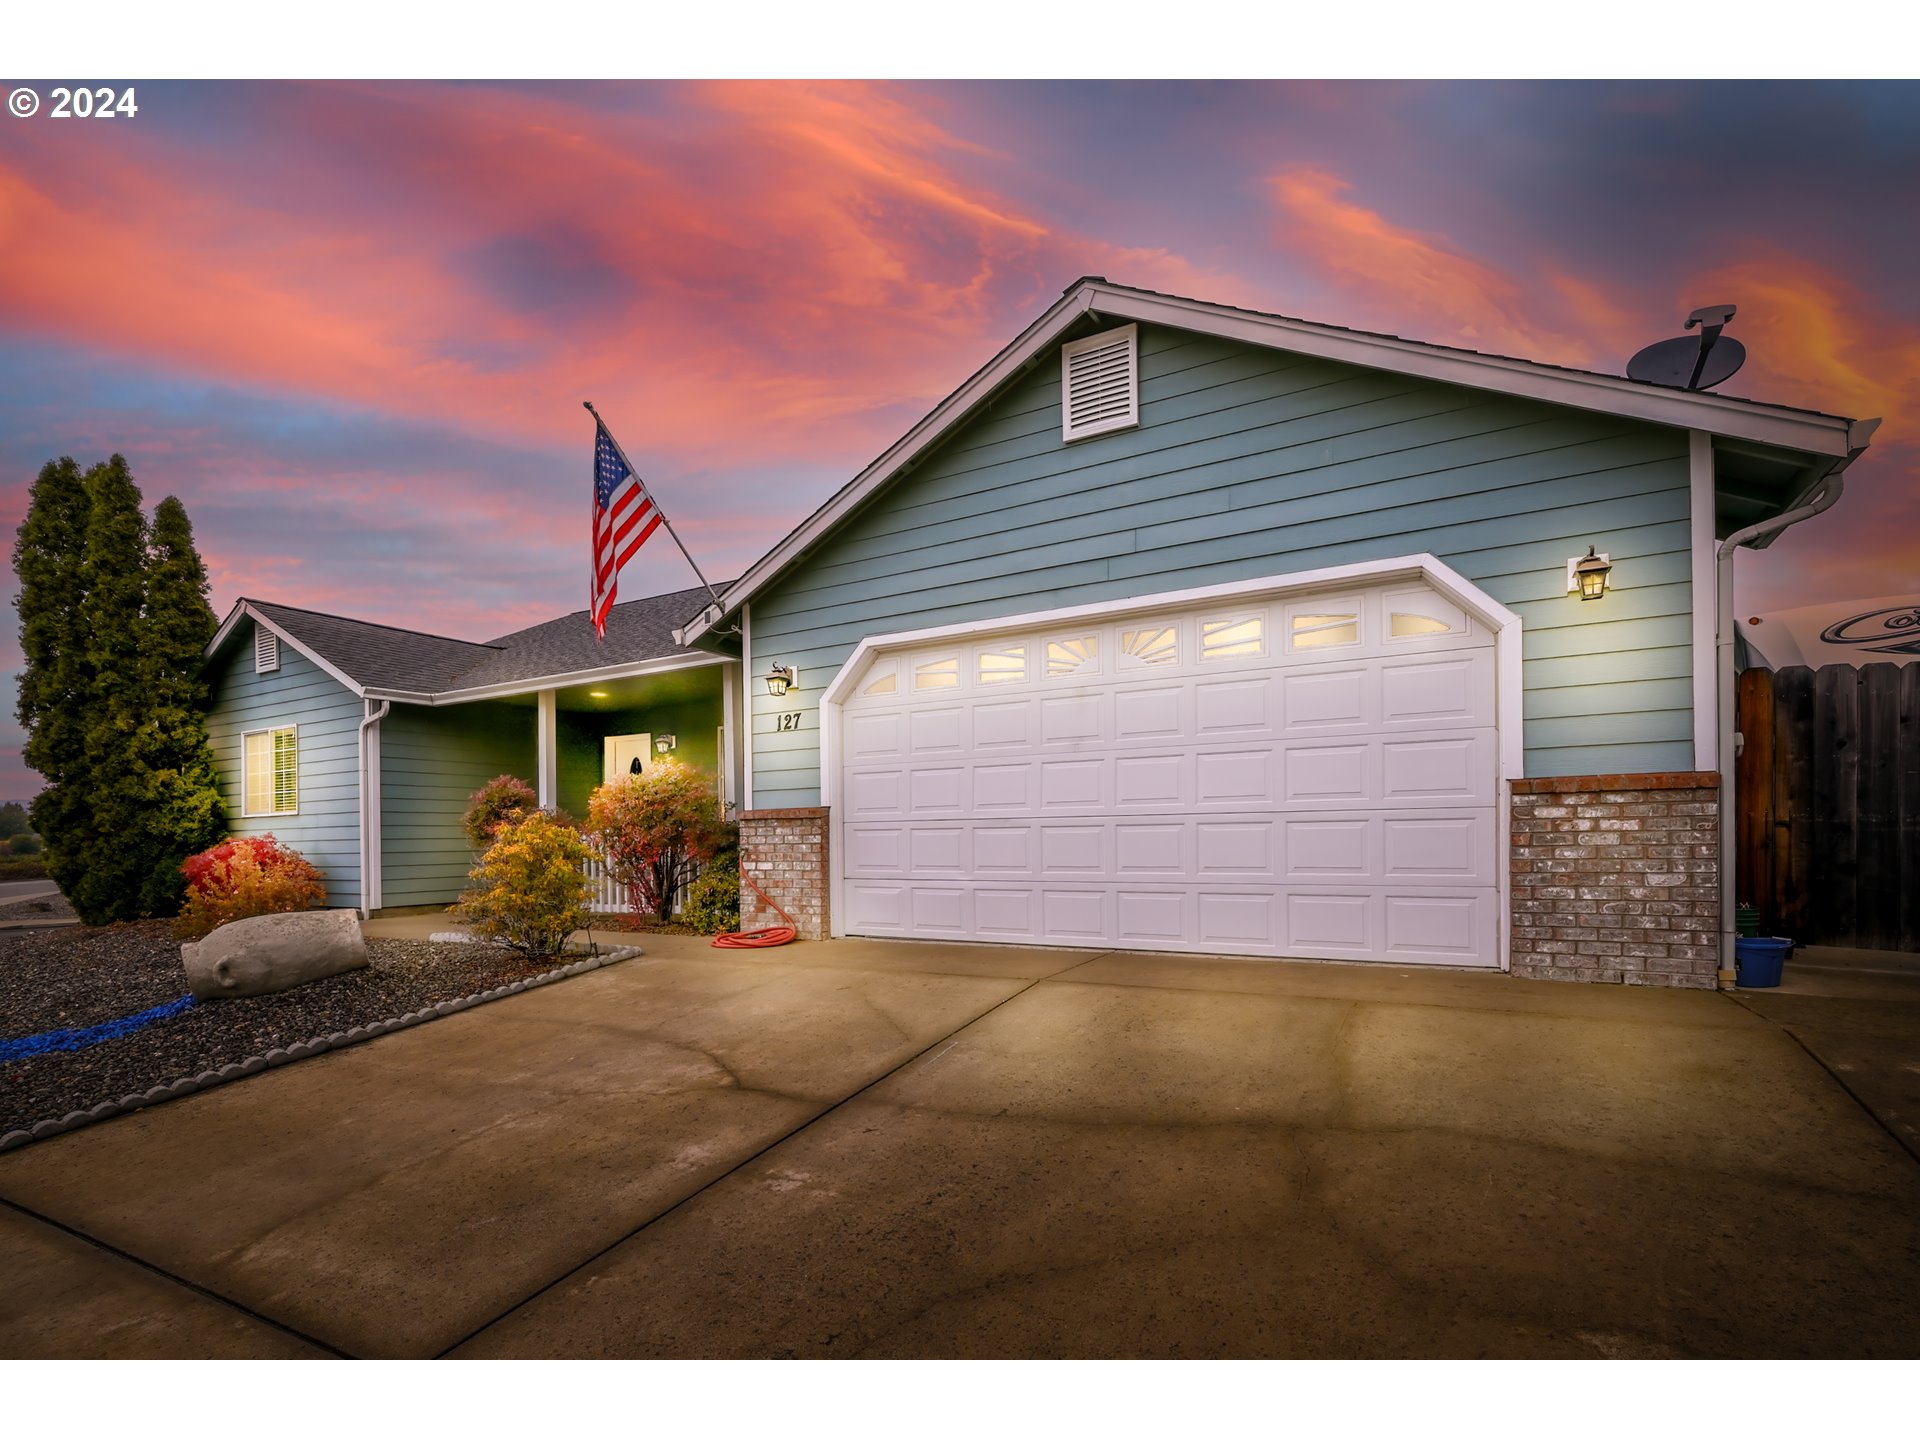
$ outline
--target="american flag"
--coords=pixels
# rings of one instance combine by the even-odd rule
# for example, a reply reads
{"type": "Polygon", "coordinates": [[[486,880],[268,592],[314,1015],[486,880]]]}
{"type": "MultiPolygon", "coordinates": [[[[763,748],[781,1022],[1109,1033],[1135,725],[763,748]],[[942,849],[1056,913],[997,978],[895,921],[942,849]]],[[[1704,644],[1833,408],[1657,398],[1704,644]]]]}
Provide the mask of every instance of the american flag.
{"type": "Polygon", "coordinates": [[[599,639],[604,639],[607,614],[616,601],[619,571],[663,521],[660,512],[640,480],[628,467],[603,423],[596,417],[596,441],[594,467],[594,504],[592,528],[593,568],[591,587],[590,615],[599,639]]]}

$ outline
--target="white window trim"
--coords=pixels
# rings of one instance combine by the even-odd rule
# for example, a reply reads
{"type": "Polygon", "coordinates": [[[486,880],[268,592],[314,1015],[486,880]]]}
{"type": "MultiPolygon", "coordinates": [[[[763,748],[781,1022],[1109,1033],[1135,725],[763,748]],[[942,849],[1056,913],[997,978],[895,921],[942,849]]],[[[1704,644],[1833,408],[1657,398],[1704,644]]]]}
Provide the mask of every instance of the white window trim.
{"type": "Polygon", "coordinates": [[[299,759],[298,723],[261,727],[241,732],[240,761],[240,774],[242,817],[274,819],[299,815],[300,764],[299,759]],[[281,731],[291,731],[294,735],[295,777],[295,804],[292,810],[254,810],[248,804],[247,740],[250,736],[264,734],[270,736],[281,731]]]}

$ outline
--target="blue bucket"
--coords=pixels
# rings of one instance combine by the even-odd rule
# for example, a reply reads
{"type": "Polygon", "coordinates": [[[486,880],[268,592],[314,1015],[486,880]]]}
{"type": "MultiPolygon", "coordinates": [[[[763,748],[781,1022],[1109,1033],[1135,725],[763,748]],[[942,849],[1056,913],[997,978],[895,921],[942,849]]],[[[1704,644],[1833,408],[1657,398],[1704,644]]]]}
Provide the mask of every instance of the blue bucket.
{"type": "Polygon", "coordinates": [[[1784,964],[1794,944],[1790,939],[1775,937],[1736,938],[1736,984],[1742,988],[1771,988],[1781,985],[1784,964]]]}

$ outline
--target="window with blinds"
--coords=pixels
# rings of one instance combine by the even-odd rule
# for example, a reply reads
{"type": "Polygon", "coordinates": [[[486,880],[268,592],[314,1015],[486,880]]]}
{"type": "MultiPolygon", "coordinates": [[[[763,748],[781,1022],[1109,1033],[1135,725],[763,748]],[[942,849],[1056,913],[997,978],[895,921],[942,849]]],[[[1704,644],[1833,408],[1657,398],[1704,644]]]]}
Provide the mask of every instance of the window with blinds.
{"type": "Polygon", "coordinates": [[[298,814],[297,726],[284,726],[243,735],[243,814],[247,816],[298,814]]]}

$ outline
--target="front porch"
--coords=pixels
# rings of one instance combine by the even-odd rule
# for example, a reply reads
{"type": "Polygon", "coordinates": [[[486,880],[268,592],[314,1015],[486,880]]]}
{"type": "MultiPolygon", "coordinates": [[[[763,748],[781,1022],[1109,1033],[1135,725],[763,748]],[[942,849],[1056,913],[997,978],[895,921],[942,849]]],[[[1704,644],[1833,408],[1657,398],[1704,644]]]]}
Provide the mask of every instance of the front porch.
{"type": "MultiPolygon", "coordinates": [[[[396,703],[371,727],[368,804],[377,817],[367,896],[368,913],[389,914],[451,905],[457,900],[474,860],[460,826],[469,796],[498,774],[514,774],[534,787],[541,803],[577,822],[585,819],[592,792],[611,775],[646,771],[668,756],[713,776],[715,805],[730,814],[738,792],[739,772],[734,717],[738,712],[739,665],[716,658],[457,703],[422,705],[396,703]]],[[[617,889],[593,868],[594,912],[613,913],[627,908],[617,889]]]]}

